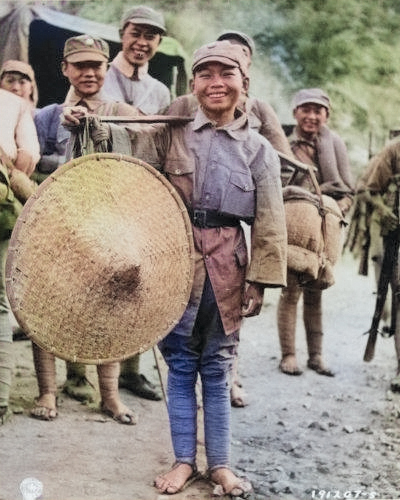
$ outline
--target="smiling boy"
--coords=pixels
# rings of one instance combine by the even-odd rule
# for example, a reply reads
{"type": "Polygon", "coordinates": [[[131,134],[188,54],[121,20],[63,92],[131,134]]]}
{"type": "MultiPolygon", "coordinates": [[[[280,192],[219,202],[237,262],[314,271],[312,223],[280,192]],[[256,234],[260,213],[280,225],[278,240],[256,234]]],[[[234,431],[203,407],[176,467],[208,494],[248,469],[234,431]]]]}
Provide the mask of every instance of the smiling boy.
{"type": "MultiPolygon", "coordinates": [[[[260,314],[265,287],[285,287],[287,238],[280,175],[280,163],[277,154],[268,141],[250,128],[247,117],[237,106],[241,93],[248,85],[245,55],[241,48],[226,41],[218,41],[200,48],[194,53],[192,89],[200,105],[192,122],[181,124],[132,125],[128,127],[135,156],[161,169],[184,201],[192,222],[195,270],[190,300],[180,321],[158,346],[168,366],[168,408],[175,463],[169,471],[156,477],[155,485],[160,493],[174,494],[180,491],[197,476],[197,420],[196,380],[201,377],[204,418],[205,446],[209,478],[218,494],[244,496],[252,489],[249,482],[237,476],[230,468],[230,374],[237,351],[242,318],[260,314]],[[250,261],[241,220],[251,225],[250,261]]],[[[76,116],[65,116],[69,123],[76,123],[76,116]]]]}
{"type": "Polygon", "coordinates": [[[123,17],[121,23],[120,33],[122,49],[113,60],[107,73],[104,85],[104,92],[113,100],[134,105],[144,114],[158,114],[170,104],[170,91],[165,85],[151,76],[148,72],[149,60],[154,56],[160,43],[163,35],[166,31],[163,15],[148,6],[139,6],[129,9],[123,17]]]}

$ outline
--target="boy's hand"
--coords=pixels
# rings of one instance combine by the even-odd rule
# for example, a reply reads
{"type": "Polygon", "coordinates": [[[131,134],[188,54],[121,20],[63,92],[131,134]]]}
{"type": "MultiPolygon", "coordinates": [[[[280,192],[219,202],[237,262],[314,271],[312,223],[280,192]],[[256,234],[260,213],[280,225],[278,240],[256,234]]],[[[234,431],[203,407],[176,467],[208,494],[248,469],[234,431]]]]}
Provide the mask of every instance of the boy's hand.
{"type": "Polygon", "coordinates": [[[63,112],[61,118],[61,122],[63,126],[67,127],[72,127],[76,126],[80,124],[80,119],[88,115],[88,110],[84,106],[80,106],[68,107],[68,106],[63,109],[63,112]]]}
{"type": "Polygon", "coordinates": [[[256,283],[248,283],[247,282],[242,301],[242,308],[241,312],[242,316],[247,317],[258,315],[260,313],[263,302],[264,291],[264,287],[256,283]]]}

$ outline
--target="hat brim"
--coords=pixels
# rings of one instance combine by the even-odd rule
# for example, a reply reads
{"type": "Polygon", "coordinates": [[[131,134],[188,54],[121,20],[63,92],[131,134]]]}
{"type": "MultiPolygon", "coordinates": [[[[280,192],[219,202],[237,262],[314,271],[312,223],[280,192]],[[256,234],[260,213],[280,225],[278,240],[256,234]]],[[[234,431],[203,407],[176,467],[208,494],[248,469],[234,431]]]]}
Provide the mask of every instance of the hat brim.
{"type": "Polygon", "coordinates": [[[217,55],[213,56],[207,56],[194,63],[192,67],[192,72],[196,71],[199,67],[204,65],[208,63],[217,62],[221,63],[229,67],[235,67],[240,68],[239,64],[235,61],[225,56],[222,56],[217,55]]]}
{"type": "Polygon", "coordinates": [[[88,61],[104,62],[108,62],[109,58],[106,56],[98,52],[90,51],[80,51],[82,52],[78,52],[67,55],[64,59],[68,62],[74,63],[88,61]]]}
{"type": "Polygon", "coordinates": [[[22,76],[22,77],[27,79],[32,82],[32,79],[28,74],[18,70],[9,69],[11,70],[5,70],[1,72],[0,77],[1,79],[5,74],[10,73],[17,73],[22,76]]]}
{"type": "Polygon", "coordinates": [[[158,23],[145,18],[130,18],[132,19],[128,19],[125,23],[125,27],[128,23],[134,24],[151,26],[155,28],[160,31],[161,35],[166,33],[166,28],[162,26],[162,25],[158,23]]]}
{"type": "Polygon", "coordinates": [[[189,299],[194,274],[193,241],[191,223],[182,200],[173,187],[162,174],[142,161],[116,154],[103,153],[84,156],[65,164],[44,181],[26,203],[12,233],[6,267],[7,292],[11,308],[20,326],[37,345],[63,359],[90,364],[98,364],[122,360],[149,349],[171,331],[181,318],[189,299]]]}

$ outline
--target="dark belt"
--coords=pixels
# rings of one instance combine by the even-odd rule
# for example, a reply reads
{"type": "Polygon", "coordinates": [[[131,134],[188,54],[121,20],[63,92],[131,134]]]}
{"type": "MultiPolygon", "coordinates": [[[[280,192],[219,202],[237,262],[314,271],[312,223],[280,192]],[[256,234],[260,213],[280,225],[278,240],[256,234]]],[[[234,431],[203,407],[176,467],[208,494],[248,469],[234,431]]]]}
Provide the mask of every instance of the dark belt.
{"type": "Polygon", "coordinates": [[[192,210],[189,210],[189,215],[193,225],[200,228],[211,228],[227,226],[230,227],[234,227],[239,226],[240,222],[238,218],[224,215],[216,211],[210,210],[201,210],[196,209],[192,210]]]}

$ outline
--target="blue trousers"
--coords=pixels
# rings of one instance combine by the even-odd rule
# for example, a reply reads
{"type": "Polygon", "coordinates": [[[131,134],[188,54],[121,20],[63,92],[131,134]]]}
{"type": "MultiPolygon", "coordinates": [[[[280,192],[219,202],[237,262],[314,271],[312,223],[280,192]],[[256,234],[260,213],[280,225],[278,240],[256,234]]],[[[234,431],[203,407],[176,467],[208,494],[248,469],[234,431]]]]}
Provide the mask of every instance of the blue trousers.
{"type": "Polygon", "coordinates": [[[237,348],[239,340],[239,332],[227,336],[224,331],[212,287],[207,276],[200,305],[192,331],[182,334],[182,329],[178,327],[169,334],[159,344],[160,350],[168,366],[168,410],[172,440],[176,461],[195,465],[197,448],[197,415],[196,382],[199,374],[201,379],[204,421],[205,446],[208,468],[215,468],[221,466],[229,466],[231,429],[230,418],[231,411],[230,400],[230,374],[234,359],[237,355],[237,348]]]}

